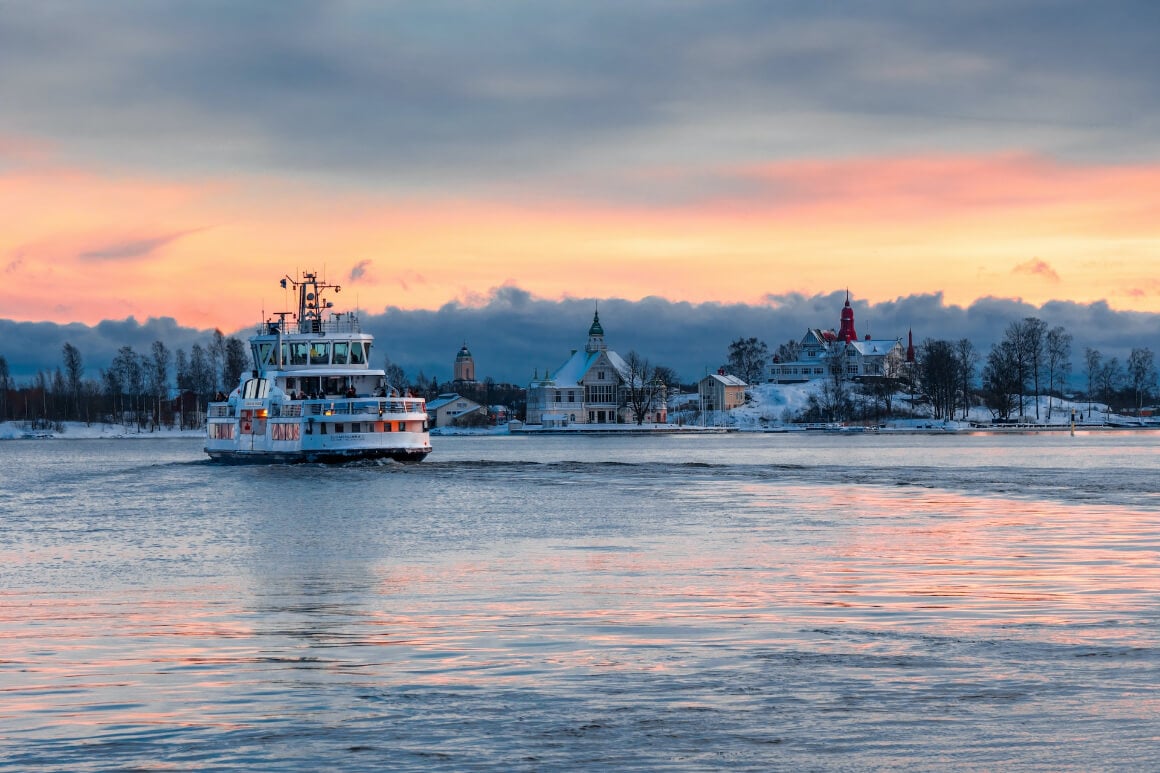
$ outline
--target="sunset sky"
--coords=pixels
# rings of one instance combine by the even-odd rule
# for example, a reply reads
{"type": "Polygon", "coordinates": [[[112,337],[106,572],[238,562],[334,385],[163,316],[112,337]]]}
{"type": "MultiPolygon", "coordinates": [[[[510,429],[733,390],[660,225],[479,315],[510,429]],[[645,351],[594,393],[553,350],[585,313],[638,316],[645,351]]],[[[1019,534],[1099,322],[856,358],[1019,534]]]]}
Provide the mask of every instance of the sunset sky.
{"type": "Polygon", "coordinates": [[[483,304],[500,288],[517,287],[538,299],[609,298],[763,304],[784,293],[818,294],[849,288],[869,303],[936,292],[953,305],[993,295],[1038,305],[1056,299],[1151,313],[1160,306],[1160,4],[1116,2],[801,3],[797,2],[243,2],[0,2],[0,261],[4,275],[2,318],[63,323],[169,316],[184,325],[237,330],[284,306],[277,278],[304,269],[323,271],[367,311],[483,304]]]}

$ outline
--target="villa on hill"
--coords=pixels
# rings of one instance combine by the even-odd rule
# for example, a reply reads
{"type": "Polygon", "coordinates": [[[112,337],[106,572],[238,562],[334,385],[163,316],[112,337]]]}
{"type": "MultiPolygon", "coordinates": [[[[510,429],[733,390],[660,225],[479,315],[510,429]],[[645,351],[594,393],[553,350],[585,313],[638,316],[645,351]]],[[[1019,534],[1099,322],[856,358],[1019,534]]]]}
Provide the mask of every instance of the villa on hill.
{"type": "Polygon", "coordinates": [[[873,339],[869,335],[859,340],[855,327],[854,314],[848,294],[841,314],[839,331],[809,328],[799,343],[799,354],[795,361],[782,362],[775,355],[767,369],[767,381],[781,384],[802,383],[827,377],[833,367],[839,368],[843,377],[849,380],[897,376],[907,364],[913,365],[915,357],[912,332],[908,347],[903,347],[900,339],[873,339]]]}

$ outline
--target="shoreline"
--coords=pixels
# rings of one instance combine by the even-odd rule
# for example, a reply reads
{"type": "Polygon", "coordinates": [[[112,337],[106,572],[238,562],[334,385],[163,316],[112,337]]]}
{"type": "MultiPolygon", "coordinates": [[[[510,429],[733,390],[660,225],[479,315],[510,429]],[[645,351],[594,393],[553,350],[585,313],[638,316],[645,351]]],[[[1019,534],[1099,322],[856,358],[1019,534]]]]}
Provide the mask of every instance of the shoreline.
{"type": "MultiPolygon", "coordinates": [[[[686,425],[611,425],[538,428],[499,428],[490,430],[439,428],[432,430],[432,437],[469,436],[605,436],[700,435],[747,434],[877,436],[906,435],[1022,435],[1071,433],[1082,434],[1136,433],[1160,431],[1160,424],[1075,424],[1050,424],[988,425],[963,423],[958,425],[876,426],[787,425],[764,427],[706,427],[686,425]]],[[[124,427],[105,425],[66,425],[64,431],[46,430],[28,430],[9,422],[0,424],[0,441],[43,440],[159,440],[180,439],[204,441],[205,430],[125,431],[124,427]]]]}

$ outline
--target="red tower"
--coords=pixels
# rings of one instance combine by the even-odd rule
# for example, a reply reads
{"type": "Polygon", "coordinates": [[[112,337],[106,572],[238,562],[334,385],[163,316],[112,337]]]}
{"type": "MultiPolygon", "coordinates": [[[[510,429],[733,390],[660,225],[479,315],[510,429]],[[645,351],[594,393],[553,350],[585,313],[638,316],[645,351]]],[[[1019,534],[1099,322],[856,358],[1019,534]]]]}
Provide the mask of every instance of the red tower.
{"type": "Polygon", "coordinates": [[[858,338],[854,324],[854,313],[850,303],[848,289],[847,291],[846,301],[841,313],[841,325],[838,334],[838,339],[847,343],[858,338]]]}

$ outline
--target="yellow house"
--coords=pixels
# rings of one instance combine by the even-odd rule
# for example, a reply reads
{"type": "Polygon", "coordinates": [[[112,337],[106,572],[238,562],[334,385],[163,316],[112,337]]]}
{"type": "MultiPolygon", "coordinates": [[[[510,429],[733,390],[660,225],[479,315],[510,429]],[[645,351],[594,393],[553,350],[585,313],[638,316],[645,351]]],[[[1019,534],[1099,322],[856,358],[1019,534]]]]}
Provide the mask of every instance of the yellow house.
{"type": "Polygon", "coordinates": [[[745,403],[745,390],[748,385],[743,381],[735,376],[726,374],[722,370],[717,373],[705,376],[698,384],[698,389],[701,411],[729,411],[745,403]]]}

